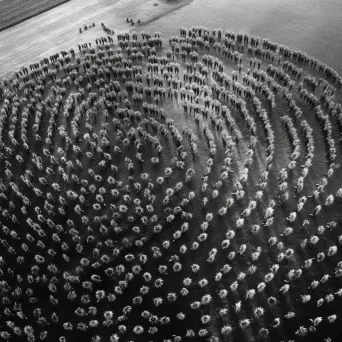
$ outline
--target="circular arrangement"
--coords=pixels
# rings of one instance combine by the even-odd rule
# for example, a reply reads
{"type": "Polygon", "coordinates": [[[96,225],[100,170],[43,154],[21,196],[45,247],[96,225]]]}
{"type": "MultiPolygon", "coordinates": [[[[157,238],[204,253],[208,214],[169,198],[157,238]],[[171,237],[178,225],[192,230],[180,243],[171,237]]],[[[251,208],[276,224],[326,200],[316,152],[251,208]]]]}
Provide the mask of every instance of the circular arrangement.
{"type": "Polygon", "coordinates": [[[338,341],[341,331],[342,270],[340,233],[342,196],[340,136],[342,129],[341,91],[342,79],[333,69],[303,53],[258,37],[192,26],[166,41],[157,33],[135,32],[103,37],[79,46],[79,51],[63,51],[17,71],[12,78],[3,80],[0,89],[0,172],[1,240],[0,272],[1,313],[0,338],[9,341],[202,341],[294,341],[301,340],[338,341]]]}

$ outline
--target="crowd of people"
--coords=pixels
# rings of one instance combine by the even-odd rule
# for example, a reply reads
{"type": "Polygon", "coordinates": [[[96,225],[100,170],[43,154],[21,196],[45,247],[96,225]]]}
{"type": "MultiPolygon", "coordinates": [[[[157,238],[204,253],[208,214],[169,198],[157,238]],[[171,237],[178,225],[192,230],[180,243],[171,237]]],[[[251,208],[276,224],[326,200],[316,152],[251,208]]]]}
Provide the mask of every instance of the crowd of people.
{"type": "MultiPolygon", "coordinates": [[[[337,309],[342,296],[340,249],[342,238],[337,229],[341,218],[338,210],[342,197],[339,156],[334,122],[342,120],[341,107],[335,96],[342,80],[334,70],[304,54],[254,36],[193,27],[180,29],[180,35],[170,38],[167,53],[160,33],[136,32],[118,34],[115,41],[111,35],[78,46],[79,51],[63,51],[17,71],[14,78],[5,80],[0,88],[0,173],[1,275],[0,290],[5,322],[0,328],[0,337],[6,340],[25,337],[28,341],[53,340],[64,342],[84,338],[94,341],[177,341],[198,340],[221,341],[228,335],[238,341],[255,332],[260,338],[284,336],[287,340],[312,334],[328,327],[325,342],[332,341],[331,334],[339,335],[338,323],[341,312],[337,309]],[[315,168],[316,159],[324,159],[326,170],[320,176],[315,168]],[[313,69],[321,75],[320,79],[310,74],[313,69]],[[316,140],[320,138],[326,144],[323,149],[316,140]]],[[[113,33],[102,24],[107,35],[113,33]]]]}
{"type": "Polygon", "coordinates": [[[80,29],[79,27],[79,33],[85,32],[86,31],[91,28],[94,28],[95,27],[95,23],[90,24],[92,25],[88,25],[84,24],[83,28],[83,32],[81,27],[80,29]]]}

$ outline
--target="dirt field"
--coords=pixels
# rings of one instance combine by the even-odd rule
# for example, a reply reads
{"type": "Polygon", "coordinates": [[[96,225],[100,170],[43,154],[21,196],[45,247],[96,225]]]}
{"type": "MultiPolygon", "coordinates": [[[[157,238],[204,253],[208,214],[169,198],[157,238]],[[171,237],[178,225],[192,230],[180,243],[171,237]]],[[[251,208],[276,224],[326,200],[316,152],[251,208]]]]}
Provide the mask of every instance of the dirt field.
{"type": "Polygon", "coordinates": [[[186,0],[176,4],[168,4],[160,0],[150,0],[142,2],[138,0],[119,1],[103,0],[93,0],[87,1],[86,6],[82,0],[73,0],[55,8],[49,11],[36,16],[4,31],[0,33],[0,44],[1,48],[0,59],[0,77],[5,77],[22,66],[38,61],[42,58],[63,50],[68,50],[73,47],[76,48],[78,44],[88,42],[94,42],[95,38],[105,34],[101,27],[101,21],[116,33],[136,29],[126,22],[126,17],[132,18],[136,22],[139,18],[141,21],[140,29],[146,24],[162,16],[190,3],[192,0],[186,0]],[[97,26],[80,34],[79,28],[94,22],[97,26]]]}
{"type": "Polygon", "coordinates": [[[54,342],[73,341],[131,341],[298,341],[298,335],[309,341],[338,342],[341,332],[342,269],[341,254],[342,152],[339,140],[342,134],[341,92],[334,80],[317,68],[267,48],[261,54],[247,53],[249,42],[240,43],[214,33],[187,32],[170,48],[168,37],[163,37],[163,46],[157,33],[149,42],[143,31],[145,25],[189,2],[170,5],[158,0],[87,1],[74,0],[0,33],[0,78],[26,65],[28,75],[41,75],[39,82],[24,74],[13,82],[4,83],[4,97],[0,101],[0,242],[2,246],[0,295],[7,320],[0,337],[12,337],[30,324],[37,337],[54,342]],[[94,48],[95,38],[107,35],[101,26],[102,22],[116,33],[136,30],[140,33],[94,48]],[[61,50],[68,51],[67,57],[38,70],[30,69],[28,65],[61,50]],[[92,47],[74,55],[70,49],[91,41],[92,47]],[[139,29],[126,22],[126,17],[142,21],[139,29]],[[196,37],[196,46],[185,43],[186,37],[196,37]],[[312,83],[321,78],[327,81],[312,88],[312,83]],[[327,95],[331,85],[336,89],[335,95],[327,95]],[[316,200],[310,198],[319,187],[320,192],[316,200]],[[337,156],[333,163],[331,157],[334,147],[337,156]],[[319,203],[322,211],[312,215],[319,203]],[[84,32],[84,25],[97,24],[84,32]],[[234,59],[244,48],[244,57],[234,59]],[[310,104],[311,95],[315,97],[314,106],[310,104]],[[181,44],[184,54],[177,52],[181,44]],[[331,195],[334,203],[327,202],[331,195]]]}
{"type": "Polygon", "coordinates": [[[0,32],[5,29],[15,25],[23,21],[33,17],[39,14],[49,10],[70,0],[1,0],[0,3],[1,12],[0,23],[0,32]]]}
{"type": "MultiPolygon", "coordinates": [[[[96,273],[105,282],[93,284],[94,293],[103,291],[115,299],[115,321],[110,331],[124,333],[126,340],[149,341],[154,321],[142,321],[142,314],[147,311],[155,318],[171,317],[171,323],[159,328],[153,341],[161,341],[176,334],[184,337],[190,327],[197,333],[196,341],[208,341],[208,335],[221,337],[209,341],[257,341],[255,337],[266,331],[270,341],[295,338],[299,326],[308,326],[309,319],[322,316],[324,320],[316,334],[323,339],[328,328],[327,317],[340,312],[338,296],[334,303],[326,303],[317,310],[316,302],[342,288],[341,277],[334,277],[334,269],[340,259],[340,248],[324,262],[314,261],[312,268],[302,266],[310,259],[338,244],[339,226],[334,229],[326,229],[330,222],[340,223],[340,197],[333,206],[325,206],[318,218],[309,216],[316,204],[310,199],[299,213],[295,223],[285,220],[295,210],[299,197],[293,187],[301,175],[301,165],[307,160],[306,139],[301,129],[304,118],[313,129],[315,149],[311,168],[300,196],[310,196],[328,169],[325,147],[326,140],[312,111],[297,92],[298,80],[294,78],[293,98],[303,111],[303,118],[295,118],[281,92],[275,98],[276,106],[272,114],[263,96],[259,96],[275,135],[274,163],[265,176],[267,142],[264,123],[250,101],[246,99],[248,111],[255,119],[258,142],[251,159],[247,158],[250,130],[239,110],[230,102],[220,98],[221,103],[227,105],[235,122],[234,129],[223,120],[223,131],[234,134],[238,128],[243,137],[236,146],[228,149],[223,144],[214,107],[209,109],[208,130],[217,149],[214,155],[209,155],[209,135],[204,133],[204,119],[183,110],[179,89],[177,98],[161,98],[159,104],[172,125],[155,112],[145,112],[134,100],[136,93],[128,95],[129,103],[122,100],[130,81],[136,84],[134,76],[117,76],[117,67],[100,82],[102,70],[96,76],[83,70],[85,54],[81,53],[78,87],[60,70],[57,74],[58,82],[52,83],[47,75],[44,99],[51,99],[54,110],[30,116],[27,132],[30,152],[20,147],[13,151],[22,157],[22,162],[10,155],[11,149],[4,150],[6,161],[1,164],[0,175],[9,189],[11,180],[7,168],[11,169],[19,189],[33,202],[27,209],[29,219],[45,220],[34,213],[42,211],[57,232],[46,227],[43,248],[51,248],[64,257],[54,258],[32,244],[21,265],[9,262],[17,274],[26,274],[29,266],[33,275],[36,271],[32,266],[38,252],[46,256],[46,265],[40,264],[41,271],[48,273],[50,261],[61,271],[80,277],[68,294],[56,284],[58,307],[50,292],[55,291],[53,286],[32,285],[39,295],[42,310],[48,318],[56,311],[61,323],[51,325],[48,330],[51,336],[67,335],[68,340],[90,340],[88,333],[77,328],[68,333],[62,326],[63,321],[82,327],[83,319],[74,312],[88,303],[88,292],[81,285],[96,273]],[[108,278],[107,262],[99,263],[100,254],[111,255],[113,267],[123,265],[127,271],[137,265],[150,272],[153,282],[147,286],[141,272],[129,284],[124,272],[108,278]],[[284,167],[288,172],[289,200],[284,203],[278,203],[280,170],[284,167]],[[301,153],[295,168],[290,170],[288,166],[294,146],[291,135],[298,131],[301,153]],[[188,168],[195,170],[193,178],[169,198],[171,204],[164,204],[165,195],[184,179],[188,168]],[[194,134],[198,152],[193,159],[189,140],[181,133],[185,126],[194,134]],[[317,233],[319,226],[324,229],[317,244],[302,248],[299,243],[317,233]],[[259,188],[265,191],[251,215],[242,214],[254,199],[259,188]],[[308,288],[313,280],[321,280],[324,274],[330,275],[328,286],[321,285],[315,292],[308,288]],[[236,193],[244,170],[249,170],[248,181],[243,181],[244,196],[238,200],[236,193]],[[274,223],[266,227],[265,213],[271,204],[274,199],[274,223]],[[213,297],[212,302],[195,311],[189,305],[201,301],[208,294],[213,297]],[[187,297],[180,296],[185,276],[193,279],[187,297]],[[294,125],[291,134],[279,119],[287,114],[294,125]],[[182,266],[182,272],[175,271],[170,259],[173,254],[178,256],[182,266]],[[90,259],[97,270],[80,268],[83,256],[90,259]],[[120,316],[133,302],[133,308],[123,328],[120,316]],[[69,190],[84,198],[78,205],[82,214],[76,213],[77,200],[68,197],[69,190]],[[259,290],[271,268],[275,278],[263,290],[259,290]],[[172,175],[159,185],[156,178],[164,175],[167,167],[172,167],[172,175]],[[223,217],[217,212],[227,204],[228,197],[235,201],[223,217]],[[109,237],[122,254],[115,258],[107,245],[111,243],[109,237]],[[121,99],[103,89],[115,83],[121,99]],[[207,229],[208,239],[195,249],[193,245],[207,229]],[[20,178],[28,170],[32,170],[33,178],[25,185],[20,178]],[[222,248],[228,231],[236,231],[236,237],[230,237],[230,246],[222,248]],[[74,224],[79,232],[79,240],[65,232],[74,224]],[[278,293],[290,278],[291,288],[285,296],[278,293]],[[50,214],[42,203],[48,194],[53,210],[50,214]],[[100,146],[112,161],[101,165],[104,156],[95,148],[100,146]],[[150,137],[158,139],[162,147],[162,154],[157,153],[155,143],[150,142],[150,137]],[[299,299],[309,292],[313,300],[303,305],[299,299]],[[176,130],[183,136],[182,150],[187,154],[181,155],[176,130]],[[214,263],[207,260],[214,247],[218,253],[214,263]],[[253,289],[259,289],[254,298],[246,299],[246,292],[253,289]],[[201,319],[209,315],[212,321],[205,330],[201,319]],[[183,210],[171,224],[169,213],[183,210]],[[232,329],[229,337],[220,332],[225,325],[232,329]],[[310,225],[305,230],[299,229],[304,219],[310,220],[310,225]],[[149,221],[147,225],[137,213],[142,209],[149,221]],[[137,337],[134,328],[144,326],[145,332],[137,337]],[[245,216],[244,227],[237,227],[237,219],[245,216]],[[165,298],[161,307],[154,304],[154,298],[165,298]],[[229,166],[229,178],[223,178],[223,167],[229,166]],[[256,308],[265,310],[264,317],[256,317],[256,308]],[[137,305],[141,293],[147,289],[142,305],[137,305]],[[95,93],[96,99],[89,111],[81,96],[90,105],[95,93]],[[296,319],[287,320],[287,312],[296,312],[296,319]],[[126,203],[128,210],[125,214],[116,210],[126,203]],[[133,110],[130,116],[123,115],[126,105],[133,110]],[[267,303],[270,297],[277,298],[277,304],[272,306],[267,303]],[[246,319],[250,327],[241,330],[240,323],[246,319]],[[178,301],[172,302],[167,296],[178,293],[178,301]],[[284,236],[283,231],[290,226],[294,234],[284,236]],[[150,193],[157,196],[151,210],[150,204],[150,193]],[[201,266],[197,275],[191,269],[195,263],[201,266]],[[191,202],[184,201],[193,190],[195,196],[191,202]],[[43,161],[40,167],[33,157],[35,153],[43,161]],[[108,137],[109,145],[102,144],[101,135],[108,137]],[[253,224],[259,224],[260,231],[252,233],[253,224]],[[156,223],[162,225],[162,232],[154,231],[156,223]],[[168,273],[159,272],[160,266],[168,267],[168,273]],[[277,317],[282,322],[278,328],[273,326],[277,317]],[[160,162],[154,166],[151,159],[158,156],[160,162]],[[201,190],[207,176],[209,188],[201,190]],[[228,273],[221,271],[225,265],[232,267],[228,273]],[[185,165],[184,169],[175,164],[182,159],[185,165]],[[283,254],[293,251],[293,256],[284,259],[283,254]],[[209,157],[213,160],[212,168],[207,169],[209,157]],[[144,264],[139,258],[143,255],[149,256],[144,264]],[[210,282],[205,286],[199,285],[204,278],[210,282]],[[180,239],[175,233],[183,229],[184,233],[180,239]],[[103,206],[98,203],[101,193],[104,199],[103,206]],[[150,181],[143,181],[142,174],[147,174],[150,181]],[[115,177],[115,185],[108,181],[109,177],[115,177]],[[172,244],[168,250],[164,244],[167,240],[172,244]],[[163,138],[162,126],[169,133],[163,138]],[[228,294],[219,296],[220,291],[226,289],[228,294]],[[143,163],[138,162],[138,150],[141,155],[143,163]],[[279,242],[271,246],[269,238],[279,242]],[[52,143],[46,142],[50,131],[52,143]],[[241,312],[235,308],[242,301],[241,312]],[[300,275],[293,278],[292,269],[300,275]],[[165,281],[160,289],[157,281],[165,281]],[[139,110],[142,117],[133,117],[139,110]],[[191,213],[191,220],[182,214],[191,213]],[[64,105],[56,106],[60,98],[64,105]],[[90,140],[85,135],[95,133],[90,140]],[[133,168],[127,171],[131,159],[133,168]],[[73,291],[79,296],[72,300],[73,291]],[[33,190],[41,191],[40,198],[33,190]],[[128,257],[135,256],[134,264],[128,257]],[[220,190],[215,198],[214,189],[220,190]],[[204,197],[209,201],[202,206],[204,197]],[[57,161],[48,157],[49,152],[57,161]],[[228,309],[223,316],[221,309],[228,309]],[[65,99],[59,95],[65,91],[65,99]],[[127,139],[135,131],[134,138],[127,139]],[[63,137],[62,126],[67,134],[63,137]],[[233,283],[240,286],[234,290],[233,283]],[[76,152],[77,145],[82,153],[76,152]],[[41,183],[42,176],[47,183],[41,183]],[[142,143],[138,148],[137,139],[142,143]]],[[[27,232],[40,239],[27,224],[20,197],[8,190],[8,198],[16,204],[11,208],[6,198],[0,199],[3,212],[0,223],[18,232],[23,241],[27,232]],[[9,212],[19,218],[17,223],[11,221],[9,212]]],[[[12,146],[11,136],[16,126],[10,124],[24,118],[12,111],[3,129],[5,145],[12,146]]],[[[334,194],[342,184],[338,168],[317,203],[324,204],[327,194],[334,194]]],[[[34,92],[22,84],[20,90],[22,113],[35,101],[34,92]]],[[[208,53],[223,60],[223,71],[230,76],[237,64],[215,51],[212,44],[208,53]]],[[[103,321],[104,312],[113,308],[113,299],[105,299],[99,304],[93,320],[103,321]]],[[[176,56],[170,58],[168,68],[174,62],[181,63],[180,75],[173,73],[173,79],[182,80],[187,65],[176,56]]],[[[35,321],[32,303],[24,296],[23,309],[31,323],[35,321]]],[[[133,67],[142,67],[143,83],[147,91],[147,59],[134,63],[133,67]]],[[[337,143],[340,132],[337,117],[330,117],[333,127],[332,137],[337,143]]],[[[3,239],[15,250],[20,251],[22,241],[12,240],[9,235],[3,239]]],[[[329,336],[340,336],[340,327],[336,324],[329,326],[329,336]]],[[[302,78],[309,74],[318,78],[320,74],[305,66],[302,78]]],[[[99,327],[91,333],[108,337],[108,330],[99,327]]],[[[110,53],[104,51],[101,64],[105,71],[110,53]]],[[[211,75],[204,79],[210,90],[216,80],[211,75]]],[[[143,101],[153,105],[157,100],[144,94],[143,101]]],[[[114,65],[123,65],[129,59],[128,51],[123,51],[124,60],[114,65]]],[[[159,75],[166,90],[168,86],[160,73],[150,71],[152,77],[159,75]]],[[[158,57],[166,54],[167,46],[158,50],[158,57]]],[[[2,254],[5,260],[11,260],[10,250],[2,254]]],[[[260,70],[266,70],[269,61],[263,60],[260,70]]],[[[71,56],[71,69],[77,66],[76,58],[71,56]]],[[[339,145],[337,164],[341,163],[341,150],[339,145]]],[[[256,78],[258,67],[252,66],[252,73],[256,78]]],[[[204,98],[201,94],[199,104],[203,110],[204,98]]],[[[315,91],[318,97],[322,92],[322,86],[315,91]]],[[[248,55],[242,64],[249,65],[248,55]]],[[[32,323],[37,332],[41,327],[32,323]]],[[[219,98],[209,90],[213,99],[219,98]]]]}

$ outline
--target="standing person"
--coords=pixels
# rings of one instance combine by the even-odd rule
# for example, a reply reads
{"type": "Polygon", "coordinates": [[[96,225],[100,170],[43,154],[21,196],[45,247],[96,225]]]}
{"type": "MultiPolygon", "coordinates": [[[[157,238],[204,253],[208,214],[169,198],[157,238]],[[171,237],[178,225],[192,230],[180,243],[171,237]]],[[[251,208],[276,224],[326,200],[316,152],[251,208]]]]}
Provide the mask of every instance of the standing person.
{"type": "Polygon", "coordinates": [[[321,205],[317,205],[314,210],[312,214],[309,215],[315,217],[320,213],[320,212],[322,208],[322,207],[321,205]]]}

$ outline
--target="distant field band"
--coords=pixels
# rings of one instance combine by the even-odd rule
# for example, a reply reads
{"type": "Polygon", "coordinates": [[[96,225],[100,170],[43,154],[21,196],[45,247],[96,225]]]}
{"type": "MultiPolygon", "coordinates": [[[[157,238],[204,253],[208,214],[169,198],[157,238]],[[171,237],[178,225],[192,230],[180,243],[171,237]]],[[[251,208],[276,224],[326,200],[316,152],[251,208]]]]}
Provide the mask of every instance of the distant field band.
{"type": "Polygon", "coordinates": [[[0,18],[0,31],[15,25],[23,21],[46,11],[70,0],[0,0],[1,15],[0,18]]]}

